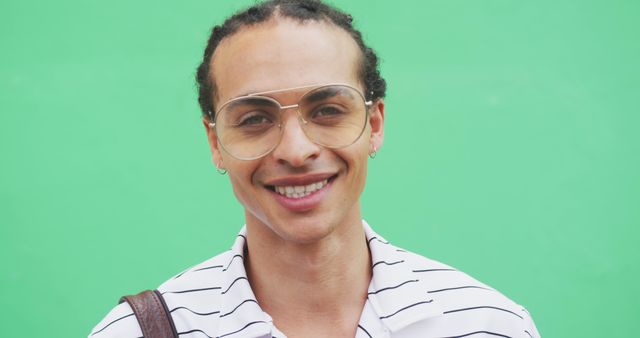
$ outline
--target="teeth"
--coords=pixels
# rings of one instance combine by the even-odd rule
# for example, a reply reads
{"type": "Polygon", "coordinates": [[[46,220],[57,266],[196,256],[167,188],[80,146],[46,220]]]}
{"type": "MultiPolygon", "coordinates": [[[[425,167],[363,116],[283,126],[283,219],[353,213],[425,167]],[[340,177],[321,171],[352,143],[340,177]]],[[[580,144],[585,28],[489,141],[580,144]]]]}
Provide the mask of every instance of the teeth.
{"type": "Polygon", "coordinates": [[[318,182],[312,183],[305,186],[275,186],[275,190],[276,192],[289,198],[299,198],[304,197],[324,187],[328,183],[328,179],[318,182]]]}

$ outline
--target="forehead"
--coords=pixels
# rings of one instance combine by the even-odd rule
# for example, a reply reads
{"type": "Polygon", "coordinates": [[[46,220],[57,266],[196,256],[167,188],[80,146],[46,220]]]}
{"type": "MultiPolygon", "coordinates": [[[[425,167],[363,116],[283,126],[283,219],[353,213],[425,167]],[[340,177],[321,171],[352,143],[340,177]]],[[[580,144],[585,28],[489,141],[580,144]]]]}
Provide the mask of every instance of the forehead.
{"type": "Polygon", "coordinates": [[[329,23],[313,21],[302,23],[289,19],[276,18],[254,26],[245,27],[222,41],[212,57],[212,76],[217,88],[216,102],[223,102],[229,99],[251,93],[260,92],[311,85],[333,83],[344,83],[359,88],[358,73],[361,54],[359,48],[353,39],[346,31],[329,23]]]}

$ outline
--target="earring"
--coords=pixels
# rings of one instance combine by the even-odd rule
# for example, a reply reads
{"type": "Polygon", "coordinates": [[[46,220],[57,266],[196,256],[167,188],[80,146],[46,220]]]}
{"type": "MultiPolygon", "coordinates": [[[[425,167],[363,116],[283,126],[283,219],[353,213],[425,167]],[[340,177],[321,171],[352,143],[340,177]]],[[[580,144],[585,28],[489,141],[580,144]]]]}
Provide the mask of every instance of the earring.
{"type": "Polygon", "coordinates": [[[374,145],[373,150],[373,152],[369,154],[369,156],[372,160],[373,159],[376,157],[377,151],[376,147],[374,145]]]}
{"type": "Polygon", "coordinates": [[[216,164],[216,169],[217,171],[220,175],[224,175],[228,172],[226,171],[228,170],[221,168],[220,164],[216,164]]]}

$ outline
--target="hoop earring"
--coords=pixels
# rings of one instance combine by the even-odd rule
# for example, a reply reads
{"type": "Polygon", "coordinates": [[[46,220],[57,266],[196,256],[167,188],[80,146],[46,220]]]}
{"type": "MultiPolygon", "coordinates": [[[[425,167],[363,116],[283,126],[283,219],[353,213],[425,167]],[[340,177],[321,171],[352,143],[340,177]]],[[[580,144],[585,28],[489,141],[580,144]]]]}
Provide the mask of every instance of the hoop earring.
{"type": "Polygon", "coordinates": [[[375,159],[375,158],[377,154],[377,150],[375,146],[373,149],[373,152],[369,154],[369,156],[371,159],[375,159]]]}
{"type": "Polygon", "coordinates": [[[228,170],[221,168],[219,164],[216,164],[216,169],[217,171],[220,175],[224,175],[228,172],[226,171],[228,170]]]}

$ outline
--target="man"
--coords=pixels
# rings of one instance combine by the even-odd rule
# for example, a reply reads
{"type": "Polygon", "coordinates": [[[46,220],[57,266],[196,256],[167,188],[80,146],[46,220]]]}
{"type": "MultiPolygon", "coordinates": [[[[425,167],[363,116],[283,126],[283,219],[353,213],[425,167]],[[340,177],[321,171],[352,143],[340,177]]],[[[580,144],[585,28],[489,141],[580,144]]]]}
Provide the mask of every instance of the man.
{"type": "MultiPolygon", "coordinates": [[[[392,246],[362,221],[359,199],[365,183],[368,157],[374,156],[383,144],[385,83],[378,71],[376,54],[363,43],[360,33],[352,27],[351,17],[318,1],[273,0],[256,5],[229,18],[222,26],[214,28],[197,75],[204,124],[214,162],[221,174],[227,172],[237,198],[244,207],[246,223],[231,250],[204,262],[171,279],[159,287],[179,336],[210,337],[446,337],[456,336],[538,337],[535,326],[525,310],[491,288],[450,267],[392,246]]],[[[91,337],[139,337],[143,334],[130,306],[122,302],[92,331],[91,337]]]]}

